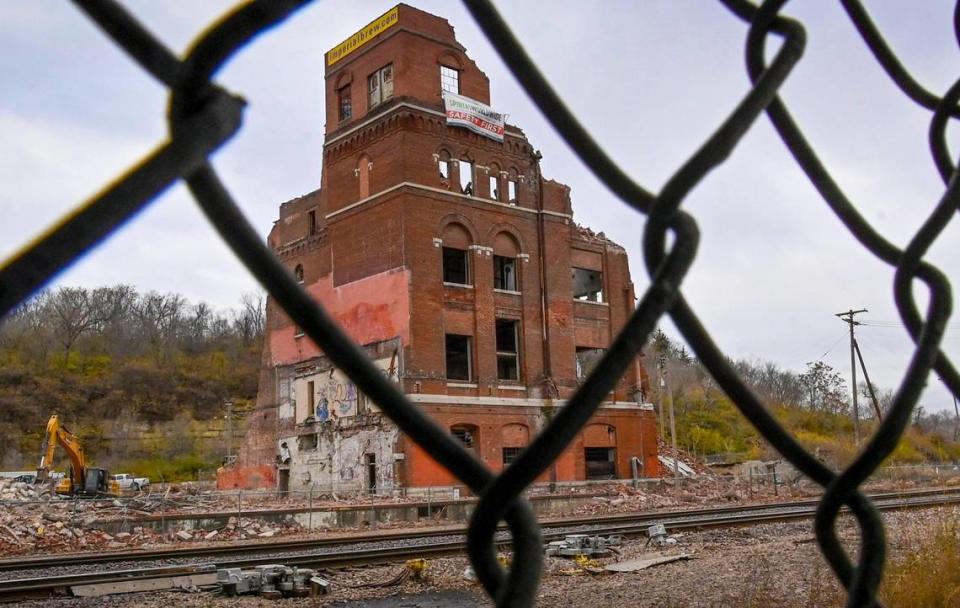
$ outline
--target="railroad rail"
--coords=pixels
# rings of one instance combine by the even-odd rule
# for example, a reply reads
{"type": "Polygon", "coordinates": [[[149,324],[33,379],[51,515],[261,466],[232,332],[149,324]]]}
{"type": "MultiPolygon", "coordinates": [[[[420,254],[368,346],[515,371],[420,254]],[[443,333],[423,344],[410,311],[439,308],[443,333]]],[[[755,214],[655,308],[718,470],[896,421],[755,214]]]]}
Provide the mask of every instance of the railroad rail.
{"type": "MultiPolygon", "coordinates": [[[[373,542],[396,541],[466,534],[467,526],[440,526],[433,528],[409,529],[371,533],[340,534],[318,538],[289,540],[239,542],[226,545],[213,545],[167,549],[102,551],[0,559],[0,572],[110,563],[153,561],[210,556],[224,557],[232,555],[302,551],[326,547],[373,542]]],[[[749,513],[798,507],[813,507],[819,502],[817,498],[800,500],[692,509],[674,509],[574,518],[543,519],[540,524],[548,528],[606,525],[614,527],[620,524],[629,525],[636,522],[673,521],[678,525],[689,519],[718,517],[724,514],[749,513]]],[[[926,489],[869,494],[872,500],[890,500],[929,497],[944,497],[938,504],[948,504],[953,497],[960,503],[960,489],[948,488],[930,488],[926,489]]]]}
{"type": "MultiPolygon", "coordinates": [[[[73,595],[79,587],[95,585],[126,585],[160,579],[209,575],[220,567],[248,567],[268,563],[282,563],[288,566],[334,569],[350,566],[390,563],[416,557],[434,557],[462,553],[466,546],[464,527],[458,527],[267,543],[246,543],[229,546],[134,552],[115,552],[99,555],[60,555],[48,558],[8,559],[0,562],[0,567],[10,571],[19,560],[20,569],[32,569],[179,558],[215,558],[202,563],[48,576],[0,581],[0,603],[29,598],[73,595]],[[410,545],[361,547],[348,550],[317,552],[319,548],[408,541],[414,539],[438,538],[433,542],[410,545]],[[301,551],[282,556],[283,551],[301,551]]],[[[807,519],[814,515],[818,501],[812,499],[780,503],[732,506],[704,509],[661,511],[622,515],[543,521],[545,541],[559,539],[568,534],[583,533],[603,535],[620,534],[626,537],[644,536],[652,523],[662,523],[669,530],[718,528],[807,519]]],[[[938,489],[873,495],[873,499],[880,510],[890,510],[931,507],[960,503],[960,490],[938,489]]],[[[510,540],[505,534],[498,544],[509,545],[510,540]]]]}

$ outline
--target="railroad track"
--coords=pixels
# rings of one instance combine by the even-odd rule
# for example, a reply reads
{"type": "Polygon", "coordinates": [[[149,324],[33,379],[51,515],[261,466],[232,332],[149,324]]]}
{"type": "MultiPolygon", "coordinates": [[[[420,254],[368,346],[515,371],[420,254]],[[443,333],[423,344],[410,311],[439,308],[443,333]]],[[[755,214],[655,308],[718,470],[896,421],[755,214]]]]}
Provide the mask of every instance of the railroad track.
{"type": "MultiPolygon", "coordinates": [[[[266,543],[247,543],[224,547],[199,547],[186,549],[64,556],[3,560],[0,565],[4,569],[29,569],[180,558],[216,557],[204,563],[39,577],[0,581],[0,602],[55,595],[71,595],[80,587],[140,584],[141,588],[149,588],[148,581],[178,577],[187,578],[212,574],[217,568],[246,567],[268,563],[282,563],[288,566],[334,569],[346,566],[390,563],[416,557],[434,557],[461,553],[465,547],[464,527],[424,530],[345,537],[266,543]],[[316,552],[318,548],[406,541],[426,538],[438,538],[431,542],[411,545],[363,547],[347,550],[316,552]],[[301,551],[288,555],[278,555],[286,551],[301,551]]],[[[544,521],[544,541],[557,540],[567,534],[582,533],[603,535],[620,534],[626,537],[644,536],[651,523],[663,523],[668,530],[716,528],[806,519],[814,515],[817,503],[816,499],[783,503],[675,511],[659,511],[640,514],[544,521]]],[[[928,507],[960,503],[960,490],[937,489],[871,495],[879,510],[891,510],[928,507]]],[[[510,540],[504,536],[501,543],[508,546],[510,540]]]]}

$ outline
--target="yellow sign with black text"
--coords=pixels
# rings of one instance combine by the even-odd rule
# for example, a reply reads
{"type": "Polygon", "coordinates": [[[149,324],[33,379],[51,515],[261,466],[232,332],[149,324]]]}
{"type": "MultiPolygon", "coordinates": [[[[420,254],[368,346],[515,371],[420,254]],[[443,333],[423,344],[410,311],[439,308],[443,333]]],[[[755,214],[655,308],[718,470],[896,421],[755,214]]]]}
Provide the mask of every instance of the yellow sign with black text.
{"type": "Polygon", "coordinates": [[[328,67],[334,64],[373,39],[397,23],[398,19],[399,7],[394,7],[354,34],[336,46],[326,53],[326,63],[328,67]]]}

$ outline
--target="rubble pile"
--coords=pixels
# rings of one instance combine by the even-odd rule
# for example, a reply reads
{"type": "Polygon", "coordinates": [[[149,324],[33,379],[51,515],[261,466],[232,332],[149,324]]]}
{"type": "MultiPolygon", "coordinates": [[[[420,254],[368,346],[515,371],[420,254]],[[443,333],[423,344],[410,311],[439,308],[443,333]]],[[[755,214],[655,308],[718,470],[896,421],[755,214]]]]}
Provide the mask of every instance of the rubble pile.
{"type": "Polygon", "coordinates": [[[0,480],[0,501],[26,501],[37,500],[50,496],[50,489],[46,486],[35,486],[22,482],[17,482],[10,480],[0,480]]]}
{"type": "Polygon", "coordinates": [[[258,519],[230,517],[227,524],[221,528],[209,529],[182,529],[170,534],[171,540],[183,542],[200,541],[225,540],[265,539],[301,530],[301,526],[291,519],[286,519],[281,522],[274,522],[268,523],[258,519]]]}

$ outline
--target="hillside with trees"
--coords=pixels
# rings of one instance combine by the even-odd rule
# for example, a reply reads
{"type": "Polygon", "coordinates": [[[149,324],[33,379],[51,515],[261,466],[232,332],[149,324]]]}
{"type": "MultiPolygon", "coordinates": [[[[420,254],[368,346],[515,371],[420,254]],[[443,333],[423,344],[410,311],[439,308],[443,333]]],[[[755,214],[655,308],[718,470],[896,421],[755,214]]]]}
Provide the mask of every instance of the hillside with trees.
{"type": "MultiPolygon", "coordinates": [[[[774,459],[780,456],[765,442],[695,358],[681,345],[659,331],[644,352],[654,391],[651,399],[658,404],[669,402],[668,391],[673,400],[678,447],[706,459],[774,459]],[[658,379],[662,374],[665,386],[660,389],[658,379]]],[[[774,415],[806,448],[834,466],[850,461],[856,455],[850,391],[841,374],[821,361],[809,362],[804,371],[799,373],[784,369],[772,362],[739,360],[732,362],[738,373],[774,415]]],[[[895,463],[947,462],[960,460],[960,445],[957,441],[960,422],[954,412],[927,412],[918,406],[911,425],[891,459],[895,463]]],[[[877,426],[877,409],[882,416],[892,398],[892,391],[873,388],[878,400],[875,406],[865,383],[857,387],[862,438],[867,438],[877,426]]],[[[666,405],[662,437],[669,444],[669,414],[666,405]]]]}
{"type": "Polygon", "coordinates": [[[193,304],[179,294],[141,293],[127,284],[93,289],[66,287],[40,293],[0,323],[0,463],[6,470],[35,468],[47,418],[55,412],[82,441],[88,455],[101,466],[138,468],[145,475],[188,478],[196,470],[215,468],[231,447],[223,431],[237,426],[235,439],[239,439],[242,416],[255,402],[264,320],[264,298],[260,295],[244,295],[237,308],[219,313],[204,303],[193,304]],[[230,411],[237,420],[223,420],[230,411]]]}

